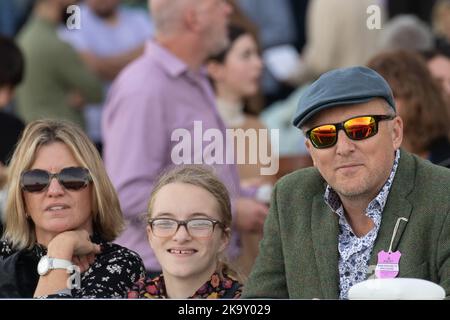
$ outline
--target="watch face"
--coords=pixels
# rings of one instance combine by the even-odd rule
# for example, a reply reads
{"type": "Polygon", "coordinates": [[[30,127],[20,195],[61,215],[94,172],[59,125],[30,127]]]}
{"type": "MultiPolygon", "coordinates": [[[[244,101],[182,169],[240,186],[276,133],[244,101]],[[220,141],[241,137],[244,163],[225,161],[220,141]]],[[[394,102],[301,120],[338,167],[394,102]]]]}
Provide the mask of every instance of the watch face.
{"type": "Polygon", "coordinates": [[[38,264],[37,270],[38,268],[38,274],[41,275],[45,275],[49,270],[49,264],[50,262],[47,256],[45,256],[41,258],[38,264]]]}

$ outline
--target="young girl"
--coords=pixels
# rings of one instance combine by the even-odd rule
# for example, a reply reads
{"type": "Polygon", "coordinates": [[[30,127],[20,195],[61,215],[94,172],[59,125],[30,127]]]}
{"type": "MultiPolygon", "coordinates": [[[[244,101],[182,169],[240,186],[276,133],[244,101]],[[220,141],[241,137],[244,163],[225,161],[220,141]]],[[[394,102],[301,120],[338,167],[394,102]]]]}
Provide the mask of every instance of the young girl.
{"type": "Polygon", "coordinates": [[[128,298],[240,298],[242,286],[236,274],[224,261],[223,254],[229,242],[231,229],[231,208],[229,196],[226,188],[210,170],[200,166],[188,166],[175,169],[162,177],[156,185],[152,192],[148,209],[148,223],[147,230],[149,242],[162,268],[162,274],[152,279],[148,278],[139,280],[128,294],[128,298]]]}

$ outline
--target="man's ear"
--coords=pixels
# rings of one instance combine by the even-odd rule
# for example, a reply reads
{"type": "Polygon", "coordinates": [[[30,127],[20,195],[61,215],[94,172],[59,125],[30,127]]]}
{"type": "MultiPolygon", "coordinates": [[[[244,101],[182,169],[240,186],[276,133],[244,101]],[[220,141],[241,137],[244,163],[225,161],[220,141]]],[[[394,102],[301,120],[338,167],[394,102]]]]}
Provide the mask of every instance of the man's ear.
{"type": "Polygon", "coordinates": [[[194,7],[186,9],[185,13],[184,14],[183,19],[186,31],[187,30],[197,32],[201,29],[201,26],[198,11],[196,10],[197,6],[194,6],[194,7]]]}
{"type": "Polygon", "coordinates": [[[314,148],[311,143],[309,139],[306,138],[305,141],[305,145],[310,155],[313,162],[313,166],[316,167],[316,166],[313,154],[313,148],[314,148]]]}
{"type": "Polygon", "coordinates": [[[401,146],[403,138],[403,122],[400,116],[396,116],[393,120],[392,130],[391,132],[394,150],[397,150],[401,146]]]}

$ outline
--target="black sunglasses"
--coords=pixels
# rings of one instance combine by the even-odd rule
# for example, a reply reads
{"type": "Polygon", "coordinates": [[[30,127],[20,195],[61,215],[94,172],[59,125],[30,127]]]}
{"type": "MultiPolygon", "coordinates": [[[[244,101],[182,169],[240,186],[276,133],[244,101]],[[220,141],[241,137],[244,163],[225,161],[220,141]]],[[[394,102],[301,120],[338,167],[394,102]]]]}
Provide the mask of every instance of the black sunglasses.
{"type": "Polygon", "coordinates": [[[23,172],[21,176],[20,183],[22,190],[33,193],[34,192],[40,192],[48,188],[52,179],[56,178],[61,186],[69,190],[79,190],[87,186],[92,180],[88,169],[81,167],[69,167],[63,169],[58,173],[51,173],[47,171],[39,169],[35,169],[23,172]]]}
{"type": "Polygon", "coordinates": [[[337,142],[338,131],[342,129],[350,140],[363,140],[371,137],[377,134],[378,130],[378,122],[385,120],[391,120],[395,118],[395,115],[368,115],[366,116],[357,116],[340,123],[328,124],[320,125],[311,129],[306,132],[306,135],[310,140],[314,147],[320,149],[334,146],[337,142]]]}

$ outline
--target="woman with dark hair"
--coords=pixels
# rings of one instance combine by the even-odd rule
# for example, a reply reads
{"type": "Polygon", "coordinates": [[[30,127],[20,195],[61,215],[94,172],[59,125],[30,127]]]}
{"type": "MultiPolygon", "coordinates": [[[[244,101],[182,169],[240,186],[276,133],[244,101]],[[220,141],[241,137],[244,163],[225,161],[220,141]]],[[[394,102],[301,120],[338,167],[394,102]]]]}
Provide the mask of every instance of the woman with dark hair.
{"type": "MultiPolygon", "coordinates": [[[[263,150],[271,151],[271,144],[269,134],[265,140],[259,133],[268,130],[254,113],[249,110],[247,102],[249,98],[257,94],[262,70],[262,64],[255,35],[251,31],[232,23],[228,28],[228,32],[230,41],[228,47],[218,54],[210,58],[207,64],[209,75],[215,89],[218,110],[227,128],[234,129],[241,129],[247,132],[256,132],[253,141],[249,140],[263,150]]],[[[246,163],[238,163],[238,169],[242,184],[254,187],[263,187],[259,190],[270,190],[276,179],[274,175],[261,175],[263,165],[257,148],[251,148],[248,143],[244,148],[240,149],[236,146],[235,154],[245,153],[246,163]],[[259,160],[250,163],[250,158],[259,160]]],[[[249,274],[258,253],[258,244],[262,237],[261,233],[242,233],[241,237],[242,251],[238,261],[240,269],[245,275],[249,274]]],[[[270,161],[277,161],[272,151],[270,161]]],[[[269,202],[268,198],[259,200],[269,202]]]]}
{"type": "Polygon", "coordinates": [[[450,168],[450,144],[449,140],[450,124],[450,117],[444,92],[439,84],[432,76],[424,60],[417,54],[407,51],[399,50],[379,54],[369,61],[368,66],[383,76],[387,81],[392,89],[399,116],[403,119],[404,127],[404,133],[402,147],[408,151],[427,159],[436,164],[450,168]]]}
{"type": "MultiPolygon", "coordinates": [[[[209,59],[207,65],[209,75],[215,89],[218,110],[227,128],[240,129],[266,129],[260,120],[256,117],[254,112],[250,111],[247,103],[249,98],[256,95],[259,89],[259,83],[262,71],[262,62],[259,54],[257,42],[253,34],[238,25],[229,25],[228,32],[230,41],[228,47],[218,54],[209,59]]],[[[238,164],[239,174],[242,180],[250,179],[257,180],[270,181],[267,176],[260,176],[261,163],[256,164],[238,164]]],[[[249,155],[250,149],[246,148],[246,159],[253,155],[249,155]]]]}

